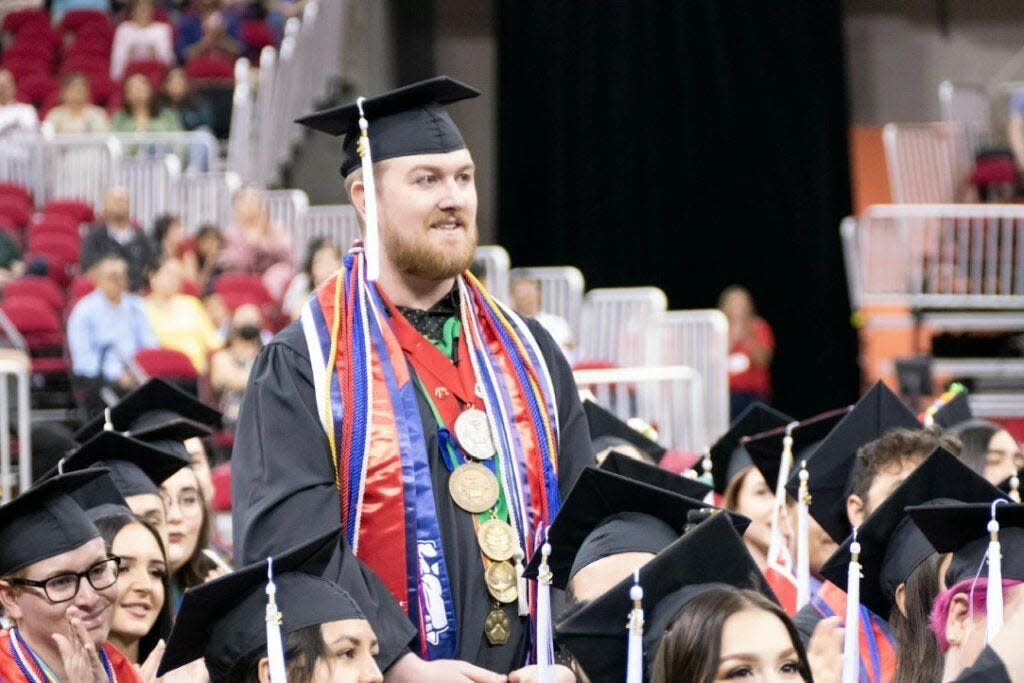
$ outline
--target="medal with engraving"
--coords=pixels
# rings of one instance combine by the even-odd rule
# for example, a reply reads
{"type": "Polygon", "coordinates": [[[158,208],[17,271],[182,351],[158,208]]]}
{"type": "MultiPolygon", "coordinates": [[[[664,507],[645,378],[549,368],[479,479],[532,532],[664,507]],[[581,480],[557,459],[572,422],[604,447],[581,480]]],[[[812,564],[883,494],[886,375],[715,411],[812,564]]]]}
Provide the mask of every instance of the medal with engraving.
{"type": "Polygon", "coordinates": [[[485,412],[475,408],[470,408],[460,413],[454,424],[454,431],[457,442],[466,453],[475,459],[482,460],[490,458],[495,454],[495,447],[491,434],[489,421],[485,412]]]}
{"type": "Polygon", "coordinates": [[[517,547],[514,531],[510,525],[498,519],[492,519],[481,524],[477,532],[477,537],[479,545],[488,558],[497,561],[504,561],[512,558],[517,547]]]}
{"type": "Polygon", "coordinates": [[[465,463],[457,467],[451,474],[449,481],[449,493],[459,507],[471,513],[480,513],[491,509],[499,499],[499,484],[493,473],[484,466],[477,463],[465,463]]]}
{"type": "Polygon", "coordinates": [[[488,591],[494,599],[501,603],[510,603],[516,601],[518,597],[517,577],[513,565],[506,561],[492,562],[485,572],[485,579],[488,591]]]}

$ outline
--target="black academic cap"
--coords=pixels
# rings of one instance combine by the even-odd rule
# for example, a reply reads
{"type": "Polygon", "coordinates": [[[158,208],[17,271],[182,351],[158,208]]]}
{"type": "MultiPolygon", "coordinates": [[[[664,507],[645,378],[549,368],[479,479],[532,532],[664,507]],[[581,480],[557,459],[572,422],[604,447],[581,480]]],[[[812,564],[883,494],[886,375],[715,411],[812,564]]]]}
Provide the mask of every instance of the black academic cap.
{"type": "MultiPolygon", "coordinates": [[[[808,474],[808,489],[811,499],[808,511],[836,543],[842,543],[850,534],[851,528],[846,513],[846,503],[858,449],[893,428],[920,429],[921,425],[915,416],[883,382],[879,381],[866,393],[829,433],[806,462],[808,474]]],[[[787,491],[795,500],[798,496],[800,460],[795,458],[793,474],[787,484],[787,491]]]]}
{"type": "Polygon", "coordinates": [[[715,492],[720,494],[724,493],[730,481],[744,468],[753,464],[749,454],[741,444],[741,439],[746,436],[760,433],[792,423],[794,419],[762,403],[754,403],[744,410],[731,425],[728,431],[712,445],[709,452],[712,463],[712,474],[715,492]]]}
{"type": "Polygon", "coordinates": [[[934,413],[933,418],[934,423],[944,429],[950,429],[964,422],[971,420],[973,416],[968,400],[968,393],[964,391],[959,393],[934,413]]]}
{"type": "Polygon", "coordinates": [[[592,440],[601,437],[616,437],[634,446],[651,457],[654,462],[660,462],[666,452],[665,448],[631,427],[625,422],[609,411],[593,401],[585,400],[583,404],[592,440]]]}
{"type": "Polygon", "coordinates": [[[35,424],[31,427],[32,473],[33,482],[41,479],[42,475],[52,468],[72,450],[78,447],[79,443],[74,440],[72,431],[66,426],[59,422],[48,421],[35,424]]]}
{"type": "MultiPolygon", "coordinates": [[[[161,675],[203,657],[212,683],[226,681],[235,666],[250,655],[266,647],[266,592],[269,561],[265,560],[208,582],[185,593],[158,672],[161,675]]],[[[281,632],[283,636],[313,625],[348,619],[365,619],[364,615],[350,595],[337,585],[321,577],[339,543],[340,529],[336,528],[330,532],[274,557],[272,563],[277,607],[282,615],[281,632]]]]}
{"type": "MultiPolygon", "coordinates": [[[[450,152],[466,147],[461,134],[443,105],[478,96],[479,91],[447,76],[439,76],[399,88],[363,101],[363,110],[368,123],[368,132],[374,162],[397,157],[450,152]]],[[[334,136],[344,136],[341,175],[346,176],[361,165],[361,159],[356,148],[360,136],[358,104],[353,103],[310,114],[296,120],[300,124],[334,136]]]]}
{"type": "Polygon", "coordinates": [[[600,469],[611,472],[690,498],[701,500],[712,490],[710,486],[696,479],[677,474],[617,452],[612,450],[599,466],[600,469]]]}
{"type": "MultiPolygon", "coordinates": [[[[562,505],[548,532],[547,539],[552,549],[548,561],[554,586],[564,590],[572,575],[582,567],[604,557],[625,552],[659,552],[670,542],[682,535],[687,526],[689,511],[714,508],[701,501],[681,496],[664,489],[589,466],[580,475],[562,505]],[[606,522],[610,522],[607,530],[601,527],[606,522]]],[[[535,552],[526,570],[526,577],[536,577],[541,558],[540,552],[535,552]]],[[[726,513],[742,534],[751,520],[734,513],[726,513]]]]}
{"type": "MultiPolygon", "coordinates": [[[[799,422],[791,433],[793,440],[792,448],[793,462],[792,472],[797,472],[801,461],[810,459],[817,448],[829,433],[834,429],[850,410],[850,406],[823,413],[799,422]]],[[[744,437],[740,440],[754,464],[763,475],[768,486],[774,491],[779,477],[786,427],[778,427],[765,432],[744,437]]]]}
{"type": "Polygon", "coordinates": [[[183,442],[194,437],[204,437],[209,435],[212,431],[208,426],[187,418],[176,416],[164,422],[138,430],[129,430],[126,435],[151,444],[155,447],[173,454],[182,459],[185,464],[191,464],[191,457],[183,442]]]}
{"type": "MultiPolygon", "coordinates": [[[[934,553],[935,549],[905,511],[905,507],[940,500],[956,500],[970,502],[986,502],[1001,496],[997,488],[975,473],[944,449],[938,448],[910,474],[888,498],[871,513],[856,533],[861,547],[859,559],[862,566],[860,589],[861,603],[878,615],[887,619],[892,608],[896,588],[908,578],[914,569],[934,553]]],[[[821,575],[841,588],[846,588],[852,538],[845,541],[820,569],[821,575]]]]}
{"type": "MultiPolygon", "coordinates": [[[[80,507],[85,511],[90,520],[94,522],[100,519],[117,516],[134,516],[106,468],[102,468],[105,474],[84,484],[71,494],[80,507]]],[[[101,468],[90,468],[82,471],[89,472],[101,470],[101,468]]]]}
{"type": "Polygon", "coordinates": [[[34,486],[0,508],[0,576],[5,576],[34,563],[78,548],[101,534],[73,496],[79,488],[105,475],[106,470],[94,469],[86,472],[76,472],[54,477],[34,486]]]}
{"type": "MultiPolygon", "coordinates": [[[[728,587],[757,590],[774,600],[773,594],[733,526],[724,515],[718,514],[708,519],[664,550],[639,570],[639,582],[644,591],[642,603],[645,614],[643,646],[645,665],[647,670],[665,632],[680,610],[691,600],[711,588],[728,587]]],[[[627,619],[632,607],[630,591],[635,579],[631,575],[556,626],[556,640],[572,654],[592,681],[622,680],[625,674],[627,655],[627,619]]]]}
{"type": "MultiPolygon", "coordinates": [[[[128,394],[109,409],[113,430],[121,432],[129,431],[134,432],[144,431],[164,424],[180,417],[214,428],[219,425],[221,417],[220,412],[198,400],[195,396],[161,379],[153,378],[128,394]]],[[[101,414],[86,424],[75,433],[75,438],[82,442],[104,430],[105,415],[101,414]]]]}
{"type": "Polygon", "coordinates": [[[59,468],[50,471],[45,477],[55,475],[61,467],[64,472],[77,471],[98,465],[109,469],[111,478],[123,497],[145,494],[159,494],[159,484],[188,464],[178,456],[118,432],[104,431],[93,437],[70,455],[65,458],[59,468]]]}
{"type": "MultiPolygon", "coordinates": [[[[908,507],[907,512],[938,552],[954,554],[946,575],[946,586],[950,587],[963,580],[977,576],[985,561],[990,538],[987,526],[991,518],[992,502],[971,503],[953,502],[943,505],[925,505],[908,507]]],[[[1003,578],[1024,581],[1024,504],[1000,504],[995,507],[997,521],[1000,526],[999,535],[1003,578]]]]}

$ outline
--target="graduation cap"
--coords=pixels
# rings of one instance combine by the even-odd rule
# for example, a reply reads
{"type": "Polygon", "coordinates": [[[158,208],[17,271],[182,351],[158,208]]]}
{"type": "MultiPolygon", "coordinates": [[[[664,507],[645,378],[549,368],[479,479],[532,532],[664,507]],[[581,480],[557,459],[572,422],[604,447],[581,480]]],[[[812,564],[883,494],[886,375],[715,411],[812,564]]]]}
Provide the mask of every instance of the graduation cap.
{"type": "MultiPolygon", "coordinates": [[[[851,527],[846,514],[846,502],[859,448],[880,437],[889,430],[895,428],[920,429],[921,425],[915,416],[883,382],[878,381],[835,426],[818,446],[806,463],[810,496],[809,512],[834,541],[841,543],[850,535],[851,527]]],[[[792,498],[797,499],[799,487],[799,458],[794,456],[795,470],[787,483],[787,491],[792,498]]]]}
{"type": "Polygon", "coordinates": [[[713,489],[706,484],[695,479],[677,474],[617,452],[612,450],[598,468],[610,472],[694,499],[702,500],[713,489]]]}
{"type": "MultiPolygon", "coordinates": [[[[135,434],[150,430],[180,418],[185,418],[193,422],[213,428],[220,423],[221,416],[220,412],[198,400],[195,396],[161,379],[153,378],[128,394],[116,404],[108,409],[111,429],[121,432],[129,431],[135,434]]],[[[79,429],[75,434],[76,439],[83,441],[105,430],[106,414],[98,416],[79,429]]]]}
{"type": "Polygon", "coordinates": [[[588,423],[591,439],[596,440],[601,437],[614,437],[622,440],[634,446],[647,455],[656,463],[661,461],[665,454],[666,449],[640,432],[632,428],[625,422],[609,411],[593,401],[588,400],[583,402],[584,410],[588,423]]]}
{"type": "Polygon", "coordinates": [[[273,581],[276,587],[275,602],[282,615],[281,634],[286,635],[310,626],[346,619],[365,619],[363,613],[349,594],[337,585],[321,577],[339,543],[340,529],[336,528],[330,532],[265,561],[248,566],[199,586],[185,593],[158,671],[159,676],[203,657],[212,683],[226,682],[236,665],[267,646],[267,626],[266,622],[268,570],[272,565],[273,581]]]}
{"type": "Polygon", "coordinates": [[[34,563],[76,549],[101,535],[74,497],[78,489],[106,475],[106,470],[94,469],[86,472],[77,472],[56,476],[34,486],[0,508],[0,576],[6,576],[34,563]]]}
{"type": "Polygon", "coordinates": [[[729,483],[739,472],[753,463],[747,450],[741,443],[741,439],[745,436],[762,433],[775,428],[784,426],[794,421],[791,417],[759,402],[751,405],[739,415],[725,434],[721,436],[709,450],[715,493],[724,494],[729,483]]]}
{"type": "MultiPolygon", "coordinates": [[[[713,516],[679,539],[638,570],[639,583],[643,588],[642,602],[645,613],[643,644],[645,668],[649,668],[663,635],[680,610],[694,598],[712,588],[725,587],[754,589],[774,600],[774,596],[729,519],[721,514],[713,516]]],[[[556,640],[572,654],[592,681],[624,680],[627,658],[627,631],[624,624],[633,604],[629,594],[635,578],[631,575],[556,626],[556,640]]]]}
{"type": "MultiPolygon", "coordinates": [[[[908,507],[907,512],[938,553],[953,553],[953,557],[946,574],[946,585],[950,587],[963,580],[976,578],[985,561],[990,537],[987,527],[992,515],[992,501],[975,503],[953,502],[941,505],[923,505],[908,507]]],[[[995,514],[1000,527],[998,534],[1001,548],[1003,578],[1024,581],[1024,504],[1000,504],[995,506],[995,514]]]]}
{"type": "MultiPolygon", "coordinates": [[[[754,464],[763,475],[768,486],[774,491],[779,477],[787,425],[742,438],[741,442],[754,464]]],[[[820,414],[797,423],[791,432],[792,439],[793,472],[795,473],[801,460],[809,460],[819,445],[852,408],[846,407],[820,414]]]]}
{"type": "MultiPolygon", "coordinates": [[[[547,540],[551,547],[548,563],[552,576],[552,585],[563,590],[575,573],[592,562],[612,555],[629,552],[648,552],[656,554],[684,533],[691,510],[717,509],[699,500],[684,497],[667,490],[593,467],[587,467],[581,473],[548,530],[547,540]]],[[[529,578],[536,577],[542,554],[535,552],[524,574],[529,578]]],[[[733,513],[726,514],[741,534],[751,520],[733,513]]]]}
{"type": "Polygon", "coordinates": [[[33,425],[31,429],[32,471],[33,482],[41,479],[42,475],[52,468],[72,450],[78,447],[79,443],[74,440],[72,431],[61,422],[41,422],[33,425]]]}
{"type": "Polygon", "coordinates": [[[123,497],[146,494],[159,494],[159,484],[187,465],[180,457],[137,439],[113,431],[103,431],[96,435],[63,460],[59,466],[46,474],[44,479],[54,475],[61,470],[66,472],[83,470],[90,467],[99,466],[109,469],[111,479],[123,497]]]}
{"type": "Polygon", "coordinates": [[[944,429],[950,429],[957,425],[972,419],[973,415],[968,400],[968,393],[965,391],[961,391],[954,396],[932,414],[932,422],[944,429]]]}
{"type": "Polygon", "coordinates": [[[103,471],[104,475],[85,483],[75,491],[71,495],[93,522],[101,519],[119,516],[133,517],[133,513],[111,477],[107,468],[88,468],[84,472],[103,471]]]}
{"type": "MultiPolygon", "coordinates": [[[[479,96],[479,91],[447,76],[439,76],[399,88],[377,96],[364,99],[362,103],[364,114],[370,125],[368,131],[375,161],[406,156],[451,152],[466,147],[462,136],[443,105],[479,96]]],[[[362,163],[356,146],[360,136],[358,104],[353,103],[307,115],[296,120],[300,124],[333,136],[344,136],[341,174],[346,177],[362,163]]]]}
{"type": "Polygon", "coordinates": [[[190,438],[208,436],[212,430],[205,425],[183,417],[173,417],[167,421],[141,430],[129,430],[126,435],[151,444],[155,447],[173,454],[183,460],[185,464],[190,465],[192,461],[191,456],[183,443],[190,438]]]}
{"type": "MultiPolygon", "coordinates": [[[[887,618],[892,608],[896,588],[908,578],[912,572],[936,550],[906,512],[905,507],[943,499],[971,502],[989,502],[1001,495],[997,488],[975,473],[944,449],[936,448],[858,528],[857,539],[861,546],[860,559],[863,578],[860,583],[861,603],[877,615],[887,618]]],[[[820,575],[840,587],[845,589],[851,555],[851,538],[846,540],[821,568],[820,575]]]]}

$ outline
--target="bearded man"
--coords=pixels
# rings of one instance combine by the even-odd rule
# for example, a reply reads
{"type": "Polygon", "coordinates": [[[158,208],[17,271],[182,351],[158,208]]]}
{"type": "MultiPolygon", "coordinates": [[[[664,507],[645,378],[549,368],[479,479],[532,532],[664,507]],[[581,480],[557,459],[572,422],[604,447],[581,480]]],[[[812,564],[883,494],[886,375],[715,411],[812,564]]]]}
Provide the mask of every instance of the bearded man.
{"type": "MultiPolygon", "coordinates": [[[[368,207],[367,143],[372,149],[379,247],[373,229],[372,205],[365,249],[358,243],[345,259],[345,266],[312,294],[301,316],[264,348],[255,364],[241,409],[232,461],[232,487],[236,565],[249,564],[323,533],[341,520],[347,542],[362,564],[368,587],[362,605],[381,643],[380,665],[388,681],[516,681],[534,680],[529,641],[531,610],[519,569],[538,547],[538,528],[549,525],[579,472],[592,461],[587,425],[569,366],[548,332],[495,301],[468,272],[477,244],[475,165],[444,105],[480,93],[460,83],[441,77],[301,119],[304,125],[345,138],[341,173],[365,233],[368,207]],[[360,118],[369,127],[360,145],[360,118]]],[[[558,680],[573,680],[568,670],[558,667],[558,680]]]]}

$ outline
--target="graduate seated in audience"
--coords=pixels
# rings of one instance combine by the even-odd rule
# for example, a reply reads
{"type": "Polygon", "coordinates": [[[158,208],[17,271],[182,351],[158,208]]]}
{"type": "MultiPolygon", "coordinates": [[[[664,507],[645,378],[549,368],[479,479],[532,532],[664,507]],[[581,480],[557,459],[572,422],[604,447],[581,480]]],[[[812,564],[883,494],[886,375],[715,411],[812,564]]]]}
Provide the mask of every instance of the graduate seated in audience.
{"type": "Polygon", "coordinates": [[[150,292],[144,301],[143,307],[161,347],[177,350],[186,354],[199,374],[204,376],[207,371],[209,355],[223,346],[220,335],[199,298],[182,292],[183,270],[181,262],[175,258],[164,257],[149,274],[150,292]]]}
{"type": "Polygon", "coordinates": [[[13,627],[0,633],[0,679],[8,683],[28,683],[39,680],[86,682],[131,683],[143,681],[129,659],[108,641],[118,595],[119,558],[109,554],[96,527],[74,497],[81,488],[104,476],[105,471],[97,469],[58,476],[47,480],[0,507],[0,606],[13,627]]]}
{"type": "Polygon", "coordinates": [[[168,563],[171,574],[171,589],[176,603],[184,592],[223,573],[225,569],[208,552],[211,531],[210,512],[202,495],[197,476],[190,467],[184,467],[164,482],[161,491],[167,513],[167,549],[168,563]]]}
{"type": "Polygon", "coordinates": [[[972,419],[953,428],[951,433],[960,440],[962,447],[960,456],[964,463],[983,476],[993,484],[999,484],[1015,474],[1024,466],[1024,457],[1022,457],[1020,446],[1010,433],[995,423],[984,420],[972,419]]]}
{"type": "Polygon", "coordinates": [[[659,463],[666,453],[666,449],[643,433],[633,428],[629,422],[621,420],[613,413],[592,400],[583,400],[584,411],[587,419],[596,464],[601,465],[610,452],[614,451],[642,462],[653,464],[659,463]]]}

